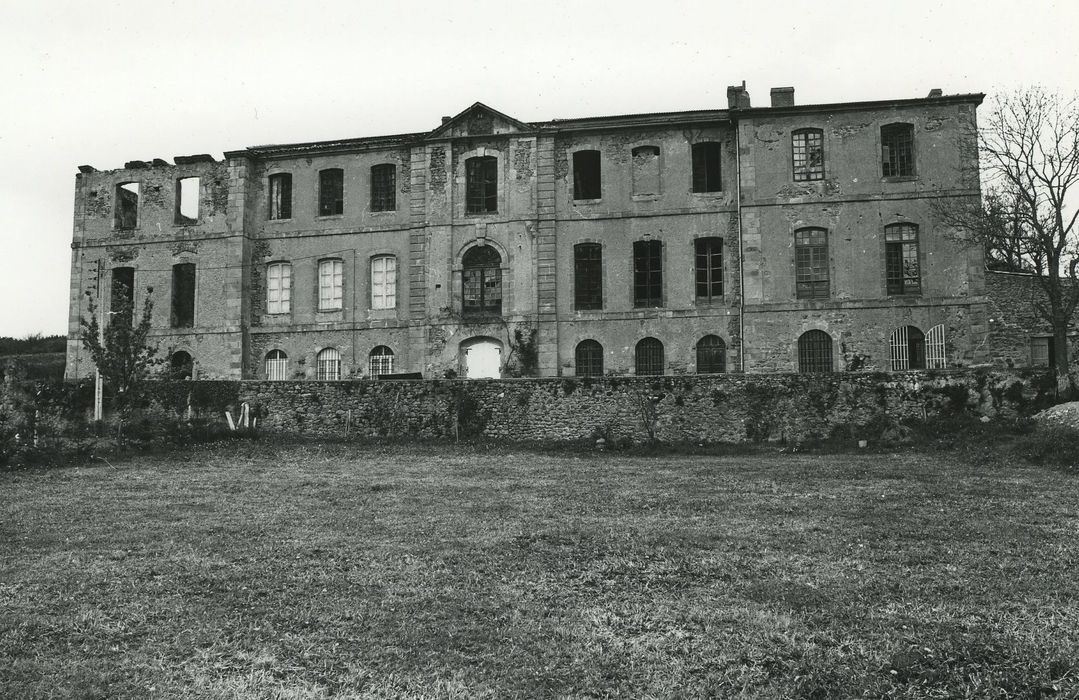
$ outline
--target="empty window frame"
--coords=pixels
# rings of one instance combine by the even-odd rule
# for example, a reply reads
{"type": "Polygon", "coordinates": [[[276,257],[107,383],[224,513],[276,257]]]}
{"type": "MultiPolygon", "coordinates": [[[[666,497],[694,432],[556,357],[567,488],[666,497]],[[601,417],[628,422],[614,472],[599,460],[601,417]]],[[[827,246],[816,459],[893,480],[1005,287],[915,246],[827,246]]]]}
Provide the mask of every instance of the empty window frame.
{"type": "Polygon", "coordinates": [[[283,381],[288,379],[288,358],[286,353],[278,349],[268,352],[265,359],[265,372],[267,380],[274,381],[283,381]]]}
{"type": "Polygon", "coordinates": [[[126,314],[129,322],[133,311],[134,296],[134,267],[118,267],[112,269],[111,278],[111,291],[109,311],[113,314],[126,314]]]}
{"type": "Polygon", "coordinates": [[[462,290],[463,310],[464,315],[502,315],[502,283],[501,256],[492,246],[475,246],[467,251],[463,258],[462,290]]]}
{"type": "Polygon", "coordinates": [[[633,247],[634,285],[634,306],[638,308],[659,307],[663,305],[662,294],[662,242],[654,240],[634,242],[633,247]]]}
{"type": "Polygon", "coordinates": [[[319,171],[319,216],[330,216],[343,214],[344,194],[344,181],[343,170],[339,168],[332,168],[319,171]]]}
{"type": "Polygon", "coordinates": [[[391,374],[394,372],[394,352],[387,346],[381,345],[374,348],[369,355],[369,376],[376,377],[380,375],[391,374]]]}
{"type": "Polygon", "coordinates": [[[278,262],[267,265],[267,296],[266,313],[271,314],[286,314],[291,312],[291,283],[292,279],[291,264],[287,262],[278,262]]]}
{"type": "Polygon", "coordinates": [[[792,151],[793,177],[794,181],[807,181],[820,180],[824,178],[824,157],[823,130],[814,128],[797,129],[792,132],[792,151]]]}
{"type": "Polygon", "coordinates": [[[594,340],[589,339],[579,342],[575,350],[575,368],[576,376],[603,376],[604,371],[603,362],[603,348],[601,344],[594,340]]]}
{"type": "Polygon", "coordinates": [[[660,149],[656,146],[640,146],[632,150],[632,171],[633,195],[658,195],[660,191],[660,149]]]}
{"type": "Polygon", "coordinates": [[[915,175],[913,145],[913,125],[900,123],[881,126],[882,166],[882,173],[884,177],[892,177],[911,176],[915,175]]]}
{"type": "Polygon", "coordinates": [[[602,289],[602,246],[597,243],[581,243],[574,246],[574,309],[579,310],[597,310],[603,308],[602,289]]]}
{"type": "Polygon", "coordinates": [[[269,198],[269,207],[268,218],[272,220],[290,219],[292,214],[291,210],[292,200],[292,176],[288,173],[277,173],[269,177],[268,186],[269,198]]]}
{"type": "Polygon", "coordinates": [[[725,359],[726,345],[722,338],[715,335],[706,335],[697,342],[696,349],[696,361],[697,373],[701,374],[710,373],[725,373],[725,359]]]}
{"type": "Polygon", "coordinates": [[[140,185],[136,182],[117,184],[115,191],[114,221],[116,230],[131,230],[137,228],[138,224],[139,202],[140,185]]]}
{"type": "Polygon", "coordinates": [[[692,168],[692,191],[696,193],[715,192],[721,191],[721,144],[716,142],[693,143],[691,150],[692,168]]]}
{"type": "Polygon", "coordinates": [[[194,326],[196,281],[196,268],[194,263],[183,263],[172,266],[171,326],[175,328],[188,328],[194,326]]]}
{"type": "Polygon", "coordinates": [[[380,164],[371,167],[371,195],[370,208],[372,212],[396,211],[396,166],[392,164],[380,164]]]}
{"type": "Polygon", "coordinates": [[[193,376],[193,358],[188,352],[180,350],[173,353],[169,359],[169,378],[175,380],[190,380],[193,376]]]}
{"type": "Polygon", "coordinates": [[[397,281],[396,258],[391,255],[382,255],[371,258],[371,309],[392,309],[396,307],[396,291],[397,281]]]}
{"type": "Polygon", "coordinates": [[[920,329],[914,326],[904,326],[894,330],[890,337],[890,353],[891,367],[892,371],[920,370],[926,368],[926,347],[925,336],[920,329]]]}
{"type": "Polygon", "coordinates": [[[176,180],[176,189],[174,223],[178,225],[193,225],[198,223],[200,198],[200,179],[196,177],[187,177],[176,180]]]}
{"type": "Polygon", "coordinates": [[[893,224],[885,228],[885,258],[887,295],[921,294],[918,232],[918,227],[912,224],[893,224]]]}
{"type": "Polygon", "coordinates": [[[723,286],[723,239],[716,237],[704,237],[695,240],[695,257],[696,297],[698,301],[706,301],[722,299],[724,291],[723,286]]]}
{"type": "Polygon", "coordinates": [[[664,357],[664,348],[662,342],[652,337],[648,337],[639,341],[635,348],[635,375],[663,375],[665,366],[664,357]]]}
{"type": "Polygon", "coordinates": [[[577,200],[594,200],[601,199],[601,167],[600,152],[595,150],[574,151],[573,158],[573,185],[574,189],[573,198],[577,200]]]}
{"type": "Polygon", "coordinates": [[[318,353],[316,357],[316,379],[320,381],[336,381],[341,379],[341,363],[340,354],[338,350],[334,348],[325,348],[318,353]]]}
{"type": "Polygon", "coordinates": [[[795,231],[795,256],[796,296],[800,299],[827,299],[830,295],[829,260],[826,229],[820,228],[804,228],[795,231]]]}
{"type": "Polygon", "coordinates": [[[833,345],[831,336],[826,332],[819,330],[810,330],[801,335],[798,341],[798,371],[803,373],[832,372],[834,368],[833,363],[833,345]]]}
{"type": "Polygon", "coordinates": [[[322,311],[342,309],[343,303],[343,262],[339,259],[326,259],[320,261],[318,267],[318,278],[319,300],[318,310],[322,311]]]}
{"type": "Polygon", "coordinates": [[[1032,367],[1038,367],[1055,368],[1055,343],[1053,337],[1032,337],[1030,340],[1030,363],[1032,367]]]}
{"type": "Polygon", "coordinates": [[[466,159],[466,213],[472,214],[497,212],[497,183],[498,171],[497,158],[492,156],[479,156],[466,159]]]}

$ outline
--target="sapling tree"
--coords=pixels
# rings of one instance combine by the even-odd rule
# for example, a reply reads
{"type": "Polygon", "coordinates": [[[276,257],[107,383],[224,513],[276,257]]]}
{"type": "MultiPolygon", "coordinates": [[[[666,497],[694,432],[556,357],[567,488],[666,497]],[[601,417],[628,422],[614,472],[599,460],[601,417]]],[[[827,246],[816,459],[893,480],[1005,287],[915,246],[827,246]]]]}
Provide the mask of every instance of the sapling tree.
{"type": "Polygon", "coordinates": [[[134,406],[141,394],[144,385],[163,361],[157,354],[157,346],[149,338],[153,305],[151,297],[153,290],[151,286],[147,291],[140,318],[135,322],[133,301],[129,296],[119,295],[114,301],[103,330],[98,319],[98,301],[88,292],[89,301],[88,306],[89,316],[81,319],[80,340],[89,353],[103,380],[113,392],[119,409],[124,412],[134,406]]]}

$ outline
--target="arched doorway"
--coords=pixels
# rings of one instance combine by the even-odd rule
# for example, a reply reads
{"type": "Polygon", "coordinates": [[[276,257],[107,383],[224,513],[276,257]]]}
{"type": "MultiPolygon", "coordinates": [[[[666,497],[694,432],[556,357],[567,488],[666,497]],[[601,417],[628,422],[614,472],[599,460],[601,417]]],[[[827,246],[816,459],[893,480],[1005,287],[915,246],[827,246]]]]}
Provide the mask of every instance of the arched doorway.
{"type": "Polygon", "coordinates": [[[501,374],[501,343],[492,338],[481,337],[468,340],[461,344],[463,375],[468,379],[491,378],[499,378],[501,374]]]}

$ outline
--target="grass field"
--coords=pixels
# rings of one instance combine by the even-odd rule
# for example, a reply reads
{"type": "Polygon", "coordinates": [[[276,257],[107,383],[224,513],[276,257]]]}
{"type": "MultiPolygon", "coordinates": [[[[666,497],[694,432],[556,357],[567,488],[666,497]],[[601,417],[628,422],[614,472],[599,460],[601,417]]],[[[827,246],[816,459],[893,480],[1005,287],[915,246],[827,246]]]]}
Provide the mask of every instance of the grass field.
{"type": "Polygon", "coordinates": [[[85,466],[0,474],[0,696],[109,698],[534,697],[1079,697],[1079,475],[1040,467],[968,464],[950,453],[685,455],[661,456],[490,451],[475,447],[334,447],[233,444],[85,466]]]}

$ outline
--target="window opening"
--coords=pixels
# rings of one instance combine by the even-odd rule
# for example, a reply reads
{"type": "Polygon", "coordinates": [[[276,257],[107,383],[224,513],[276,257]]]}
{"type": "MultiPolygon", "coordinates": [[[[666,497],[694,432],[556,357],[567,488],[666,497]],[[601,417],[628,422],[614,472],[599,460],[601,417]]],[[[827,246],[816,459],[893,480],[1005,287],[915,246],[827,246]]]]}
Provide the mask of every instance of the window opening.
{"type": "Polygon", "coordinates": [[[194,263],[182,263],[173,266],[172,273],[171,326],[175,328],[194,327],[195,298],[196,270],[194,263]]]}
{"type": "Polygon", "coordinates": [[[376,256],[371,259],[371,309],[392,309],[396,307],[396,258],[392,256],[376,256]]]}
{"type": "Polygon", "coordinates": [[[292,176],[288,173],[277,173],[269,177],[269,220],[291,219],[292,181],[292,176]]]}
{"type": "Polygon", "coordinates": [[[173,353],[170,358],[170,370],[169,375],[172,380],[190,380],[193,376],[193,358],[188,352],[180,350],[173,353]]]}
{"type": "Polygon", "coordinates": [[[660,180],[659,159],[660,149],[655,146],[640,146],[632,150],[632,161],[633,195],[656,195],[660,193],[660,180]]]}
{"type": "Polygon", "coordinates": [[[467,315],[500,315],[502,311],[502,288],[501,257],[493,247],[484,245],[471,248],[465,254],[463,260],[463,312],[467,315]]]}
{"type": "Polygon", "coordinates": [[[392,164],[382,164],[371,167],[371,211],[378,212],[396,210],[396,166],[392,164]]]}
{"type": "Polygon", "coordinates": [[[712,373],[725,373],[725,357],[726,345],[722,338],[715,335],[707,335],[700,339],[696,346],[697,373],[701,374],[712,373]]]}
{"type": "Polygon", "coordinates": [[[374,377],[386,374],[392,374],[394,371],[394,352],[387,346],[381,345],[373,349],[369,355],[369,376],[374,377]]]}
{"type": "Polygon", "coordinates": [[[117,267],[112,270],[111,294],[109,311],[114,314],[123,313],[127,315],[127,323],[129,324],[133,313],[134,283],[134,267],[117,267]]]}
{"type": "Polygon", "coordinates": [[[652,241],[638,241],[633,243],[634,265],[634,306],[639,308],[644,307],[662,307],[662,245],[660,241],[652,241]]]}
{"type": "Polygon", "coordinates": [[[291,263],[280,262],[267,265],[267,314],[280,314],[289,313],[291,309],[291,263]]]}
{"type": "Polygon", "coordinates": [[[926,339],[921,330],[914,326],[906,326],[895,329],[892,333],[890,339],[891,367],[893,371],[916,370],[926,369],[926,339]]]}
{"type": "Polygon", "coordinates": [[[602,246],[597,243],[582,243],[574,246],[574,305],[576,310],[594,310],[603,308],[602,297],[602,246]]]}
{"type": "Polygon", "coordinates": [[[490,156],[479,156],[466,159],[466,213],[484,213],[497,212],[497,158],[490,156]]]}
{"type": "Polygon", "coordinates": [[[824,178],[824,164],[823,131],[819,129],[800,129],[792,132],[793,180],[798,181],[805,181],[820,180],[824,178]]]}
{"type": "Polygon", "coordinates": [[[887,295],[913,294],[920,294],[920,271],[917,226],[910,224],[894,224],[885,228],[886,279],[887,295]]]}
{"type": "Polygon", "coordinates": [[[1031,337],[1030,342],[1031,366],[1053,368],[1055,367],[1055,347],[1054,338],[1050,337],[1031,337]]]}
{"type": "Polygon", "coordinates": [[[832,343],[832,337],[824,331],[816,330],[809,330],[798,339],[798,365],[799,371],[804,373],[833,372],[832,343]]]}
{"type": "Polygon", "coordinates": [[[574,199],[579,200],[599,199],[602,197],[601,190],[601,169],[600,152],[595,150],[576,151],[573,155],[574,199]]]}
{"type": "Polygon", "coordinates": [[[695,245],[696,289],[696,296],[698,300],[722,299],[723,295],[723,242],[721,238],[715,237],[696,238],[695,245]]]}
{"type": "Polygon", "coordinates": [[[655,338],[647,337],[638,342],[635,349],[635,370],[637,375],[662,375],[664,371],[664,350],[662,342],[655,338]]]}
{"type": "Polygon", "coordinates": [[[829,298],[829,268],[827,238],[827,230],[820,228],[808,228],[795,231],[796,297],[802,299],[829,298]]]}
{"type": "Polygon", "coordinates": [[[285,381],[288,377],[288,359],[286,353],[280,350],[275,349],[267,353],[265,361],[266,378],[271,381],[285,381]]]}
{"type": "Polygon", "coordinates": [[[721,191],[721,144],[714,142],[694,143],[691,150],[692,162],[692,191],[697,193],[721,191]]]}
{"type": "Polygon", "coordinates": [[[576,376],[603,376],[603,349],[601,344],[594,340],[589,339],[580,342],[575,348],[575,366],[576,376]]]}
{"type": "Polygon", "coordinates": [[[325,348],[316,356],[316,379],[322,381],[336,381],[341,379],[341,365],[340,354],[338,350],[334,348],[325,348]]]}
{"type": "Polygon", "coordinates": [[[319,310],[334,310],[342,308],[343,292],[343,262],[337,258],[319,261],[319,310]]]}
{"type": "Polygon", "coordinates": [[[319,216],[326,216],[343,214],[343,191],[344,185],[343,170],[338,168],[320,170],[319,179],[319,216]]]}
{"type": "Polygon", "coordinates": [[[136,181],[117,185],[116,190],[115,213],[115,228],[122,230],[128,230],[135,229],[138,225],[138,216],[140,185],[136,181]]]}
{"type": "Polygon", "coordinates": [[[197,176],[177,179],[176,198],[175,223],[179,225],[192,225],[197,224],[199,215],[200,180],[197,176]]]}
{"type": "Polygon", "coordinates": [[[883,177],[914,176],[913,147],[913,124],[892,124],[881,127],[882,161],[883,177]]]}

